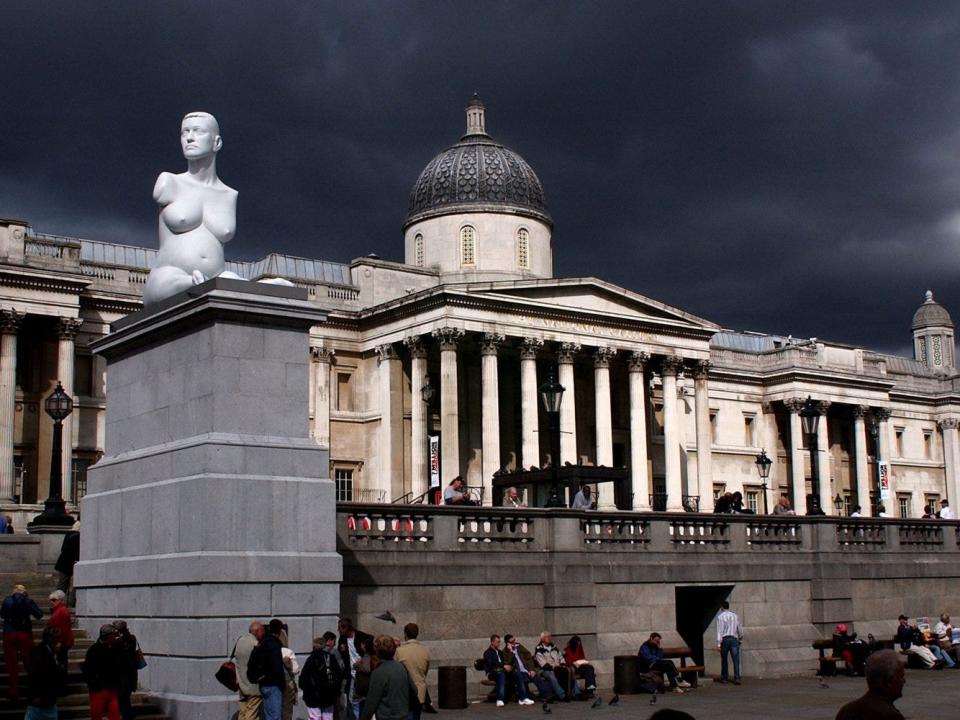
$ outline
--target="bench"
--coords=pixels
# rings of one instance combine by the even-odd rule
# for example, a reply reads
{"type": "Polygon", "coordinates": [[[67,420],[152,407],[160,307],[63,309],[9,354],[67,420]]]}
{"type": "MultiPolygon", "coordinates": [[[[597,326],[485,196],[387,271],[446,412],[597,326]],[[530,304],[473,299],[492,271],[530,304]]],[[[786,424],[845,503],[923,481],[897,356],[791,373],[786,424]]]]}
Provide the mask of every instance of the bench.
{"type": "Polygon", "coordinates": [[[679,675],[693,687],[697,687],[700,673],[705,672],[705,666],[696,664],[687,665],[687,658],[690,658],[693,662],[692,651],[688,646],[679,646],[675,647],[663,647],[664,659],[680,659],[679,675]]]}
{"type": "Polygon", "coordinates": [[[839,662],[844,662],[843,657],[833,655],[833,643],[832,639],[818,639],[812,642],[812,648],[818,650],[819,656],[819,664],[818,675],[823,676],[835,676],[837,672],[836,664],[839,662]]]}

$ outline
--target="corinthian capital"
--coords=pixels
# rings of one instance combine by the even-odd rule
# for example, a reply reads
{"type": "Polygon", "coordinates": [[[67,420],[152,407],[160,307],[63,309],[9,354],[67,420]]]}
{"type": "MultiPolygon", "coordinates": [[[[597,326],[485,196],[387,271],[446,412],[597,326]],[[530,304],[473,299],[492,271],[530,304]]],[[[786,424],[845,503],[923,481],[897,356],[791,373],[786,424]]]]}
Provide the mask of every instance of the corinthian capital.
{"type": "Polygon", "coordinates": [[[693,365],[692,372],[693,378],[696,380],[707,380],[711,366],[710,362],[706,360],[699,360],[693,365]]]}
{"type": "Polygon", "coordinates": [[[0,333],[5,334],[16,334],[25,316],[25,312],[21,312],[11,309],[0,310],[0,333]]]}
{"type": "Polygon", "coordinates": [[[672,355],[664,357],[661,363],[661,374],[665,376],[676,376],[680,371],[683,366],[683,357],[672,355]]]}
{"type": "Polygon", "coordinates": [[[427,350],[423,340],[423,336],[417,335],[405,337],[403,341],[409,352],[412,358],[422,359],[427,357],[427,350]]]}
{"type": "Polygon", "coordinates": [[[617,351],[615,348],[605,347],[597,347],[594,351],[593,355],[594,363],[594,367],[598,369],[608,368],[611,359],[615,356],[617,351]]]}
{"type": "Polygon", "coordinates": [[[398,358],[398,354],[395,345],[392,343],[388,343],[377,346],[375,350],[378,356],[378,363],[390,360],[394,360],[398,358]]]}
{"type": "Polygon", "coordinates": [[[83,320],[79,318],[58,318],[57,335],[60,340],[74,340],[82,326],[83,320]]]}
{"type": "Polygon", "coordinates": [[[462,329],[450,327],[446,327],[433,330],[432,335],[439,343],[441,351],[448,350],[456,350],[459,343],[462,339],[464,335],[464,331],[462,329]]]}
{"type": "Polygon", "coordinates": [[[892,416],[892,411],[888,408],[873,408],[872,413],[876,420],[880,423],[886,422],[892,416]]]}
{"type": "Polygon", "coordinates": [[[950,417],[952,418],[945,418],[938,420],[937,424],[941,431],[949,430],[953,430],[957,429],[960,424],[960,420],[950,417]]]}
{"type": "Polygon", "coordinates": [[[536,359],[537,354],[544,345],[544,341],[540,338],[528,337],[521,338],[520,349],[520,353],[521,359],[531,360],[532,359],[536,359]]]}
{"type": "Polygon", "coordinates": [[[576,356],[581,350],[581,345],[575,342],[561,342],[558,347],[557,354],[557,359],[559,364],[570,364],[574,362],[576,356]]]}
{"type": "Polygon", "coordinates": [[[328,364],[332,362],[335,352],[332,348],[320,347],[310,347],[311,358],[316,362],[328,364]]]}
{"type": "Polygon", "coordinates": [[[628,368],[629,372],[644,372],[647,363],[650,357],[649,353],[642,351],[632,351],[627,358],[628,368]]]}
{"type": "Polygon", "coordinates": [[[493,356],[497,356],[500,346],[505,342],[505,337],[503,334],[487,332],[483,334],[481,342],[481,355],[493,356]]]}

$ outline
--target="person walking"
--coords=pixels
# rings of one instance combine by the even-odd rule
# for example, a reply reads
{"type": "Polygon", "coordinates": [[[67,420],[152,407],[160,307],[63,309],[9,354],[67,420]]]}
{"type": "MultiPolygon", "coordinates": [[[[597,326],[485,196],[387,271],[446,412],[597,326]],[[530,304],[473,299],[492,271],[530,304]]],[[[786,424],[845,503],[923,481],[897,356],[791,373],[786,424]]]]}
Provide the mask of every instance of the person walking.
{"type": "Polygon", "coordinates": [[[236,641],[232,655],[236,666],[237,683],[239,687],[238,694],[238,720],[257,720],[261,717],[262,701],[259,685],[255,682],[251,682],[248,678],[248,668],[252,653],[258,646],[264,636],[264,626],[258,621],[254,621],[250,625],[247,633],[236,641]]]}
{"type": "Polygon", "coordinates": [[[69,650],[73,648],[75,642],[73,633],[71,616],[66,603],[66,596],[64,591],[57,589],[48,596],[51,606],[51,614],[47,626],[55,628],[58,632],[58,659],[61,665],[66,669],[69,650]]]}
{"type": "Polygon", "coordinates": [[[404,666],[408,674],[415,693],[410,699],[410,711],[407,720],[420,720],[423,707],[426,701],[427,686],[426,679],[430,663],[430,651],[418,641],[419,629],[418,624],[410,623],[404,626],[404,642],[395,652],[395,659],[404,666]]]}
{"type": "Polygon", "coordinates": [[[729,681],[728,668],[728,655],[732,660],[734,676],[733,685],[741,685],[740,648],[743,637],[743,631],[737,614],[729,609],[729,602],[723,601],[721,605],[722,609],[717,618],[717,647],[721,654],[721,674],[720,683],[725,683],[729,681]]]}
{"type": "Polygon", "coordinates": [[[41,619],[43,614],[36,602],[29,598],[26,587],[20,583],[14,586],[13,593],[5,599],[0,607],[0,616],[3,620],[3,640],[5,664],[9,677],[8,699],[15,701],[19,698],[19,666],[22,661],[25,670],[29,669],[28,663],[33,645],[32,636],[32,618],[41,619]]]}
{"type": "Polygon", "coordinates": [[[248,679],[252,682],[256,681],[259,687],[262,698],[263,720],[282,720],[283,693],[286,687],[286,671],[284,667],[282,653],[282,645],[277,634],[271,632],[266,634],[252,655],[248,665],[248,679]]]}
{"type": "Polygon", "coordinates": [[[58,574],[57,589],[64,592],[69,606],[75,606],[75,592],[73,588],[73,580],[74,568],[79,559],[80,541],[79,529],[80,524],[78,520],[64,537],[59,554],[54,567],[58,574]]]}
{"type": "Polygon", "coordinates": [[[124,669],[122,656],[118,644],[120,637],[114,624],[107,624],[100,627],[98,639],[86,652],[82,670],[83,678],[88,687],[91,720],[101,720],[105,714],[109,720],[121,720],[119,696],[124,669]]]}
{"type": "Polygon", "coordinates": [[[406,720],[409,711],[410,683],[406,669],[395,660],[396,646],[393,637],[382,635],[374,640],[374,649],[380,662],[371,675],[369,688],[365,700],[360,720],[370,720],[375,715],[378,720],[406,720]]]}
{"type": "Polygon", "coordinates": [[[141,656],[137,639],[129,630],[126,621],[118,620],[113,623],[118,635],[116,646],[121,659],[121,681],[118,693],[118,699],[122,720],[132,720],[134,715],[131,699],[138,686],[139,661],[141,656]]]}
{"type": "Polygon", "coordinates": [[[336,634],[327,631],[323,636],[313,639],[313,651],[307,659],[299,676],[299,686],[303,693],[303,699],[308,711],[309,720],[333,720],[340,696],[340,690],[345,674],[341,659],[336,647],[336,634]]]}
{"type": "Polygon", "coordinates": [[[27,682],[27,709],[24,720],[56,720],[58,714],[56,704],[57,698],[62,692],[66,676],[66,667],[58,658],[59,631],[49,624],[44,629],[41,641],[31,650],[29,672],[27,682]]]}

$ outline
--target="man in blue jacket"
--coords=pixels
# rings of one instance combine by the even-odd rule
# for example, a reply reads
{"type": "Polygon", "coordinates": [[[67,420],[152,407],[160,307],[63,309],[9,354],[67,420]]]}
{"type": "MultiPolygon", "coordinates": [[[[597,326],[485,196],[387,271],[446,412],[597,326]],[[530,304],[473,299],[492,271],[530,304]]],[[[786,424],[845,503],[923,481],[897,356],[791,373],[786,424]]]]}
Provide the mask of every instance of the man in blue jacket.
{"type": "Polygon", "coordinates": [[[663,659],[662,636],[655,632],[650,635],[649,639],[642,644],[638,652],[640,672],[656,671],[665,675],[668,679],[671,692],[683,693],[682,688],[690,688],[690,684],[680,678],[676,667],[672,660],[663,659]]]}
{"type": "Polygon", "coordinates": [[[10,678],[8,698],[15,701],[19,694],[19,663],[21,659],[27,671],[30,655],[33,645],[31,616],[37,619],[42,618],[43,614],[36,602],[29,598],[25,586],[19,584],[14,587],[13,593],[4,600],[0,609],[0,616],[3,620],[3,640],[5,664],[10,678]]]}

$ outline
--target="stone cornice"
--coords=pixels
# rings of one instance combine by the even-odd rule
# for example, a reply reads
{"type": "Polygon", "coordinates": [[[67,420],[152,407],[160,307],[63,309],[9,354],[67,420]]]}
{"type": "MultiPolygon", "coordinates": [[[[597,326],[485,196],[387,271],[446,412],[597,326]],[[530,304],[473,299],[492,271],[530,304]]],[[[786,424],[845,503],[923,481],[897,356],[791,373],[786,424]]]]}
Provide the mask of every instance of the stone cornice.
{"type": "Polygon", "coordinates": [[[32,271],[20,267],[0,266],[0,286],[10,287],[30,290],[47,291],[76,295],[81,294],[91,283],[91,279],[83,276],[62,272],[53,273],[32,271]]]}

